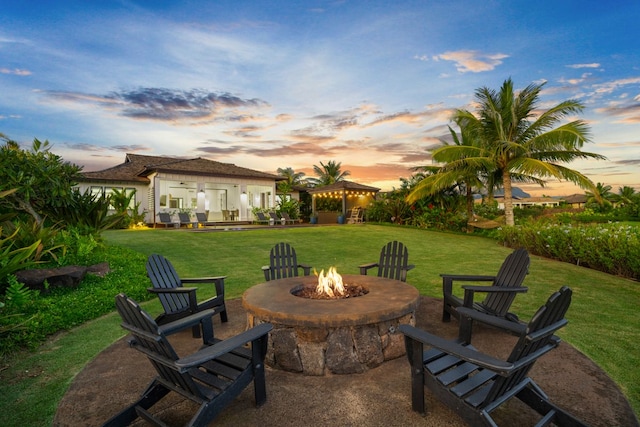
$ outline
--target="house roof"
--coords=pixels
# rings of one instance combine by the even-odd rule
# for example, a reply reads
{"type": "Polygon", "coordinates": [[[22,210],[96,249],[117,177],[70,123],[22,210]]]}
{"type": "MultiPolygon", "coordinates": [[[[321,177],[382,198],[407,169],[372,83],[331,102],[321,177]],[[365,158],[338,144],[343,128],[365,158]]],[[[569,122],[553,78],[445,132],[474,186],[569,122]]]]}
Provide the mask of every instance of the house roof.
{"type": "Polygon", "coordinates": [[[275,180],[284,179],[279,176],[241,167],[228,163],[223,163],[202,158],[185,159],[159,156],[150,156],[134,154],[126,154],[125,162],[119,165],[99,171],[83,173],[84,179],[88,181],[126,181],[148,183],[150,174],[157,172],[209,176],[220,176],[242,178],[255,178],[275,180]]]}
{"type": "Polygon", "coordinates": [[[587,198],[586,194],[574,194],[572,195],[567,196],[560,198],[563,200],[567,203],[585,203],[587,202],[587,198]]]}
{"type": "Polygon", "coordinates": [[[381,189],[374,187],[368,186],[350,181],[346,181],[342,180],[328,185],[317,187],[311,188],[307,190],[310,194],[323,193],[339,191],[345,190],[356,191],[378,192],[381,189]]]}

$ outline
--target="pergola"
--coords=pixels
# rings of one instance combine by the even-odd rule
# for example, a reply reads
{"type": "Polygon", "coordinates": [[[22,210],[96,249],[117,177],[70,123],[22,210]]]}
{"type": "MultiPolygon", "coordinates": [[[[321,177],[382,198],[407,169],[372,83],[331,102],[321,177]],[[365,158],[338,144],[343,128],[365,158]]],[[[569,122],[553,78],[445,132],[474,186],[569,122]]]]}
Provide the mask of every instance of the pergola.
{"type": "Polygon", "coordinates": [[[340,181],[335,183],[324,186],[313,188],[307,190],[312,197],[312,212],[316,214],[316,198],[336,198],[342,200],[342,215],[346,216],[348,209],[358,206],[365,207],[368,202],[373,199],[380,190],[379,188],[369,186],[349,181],[340,181]]]}

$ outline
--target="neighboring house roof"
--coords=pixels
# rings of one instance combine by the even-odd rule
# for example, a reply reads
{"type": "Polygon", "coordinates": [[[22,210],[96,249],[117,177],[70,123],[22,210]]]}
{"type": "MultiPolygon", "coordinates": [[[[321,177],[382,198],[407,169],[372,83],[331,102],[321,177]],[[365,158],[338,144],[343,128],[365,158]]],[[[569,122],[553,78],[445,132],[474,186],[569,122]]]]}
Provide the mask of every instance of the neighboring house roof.
{"type": "Polygon", "coordinates": [[[327,185],[318,187],[310,188],[307,191],[311,194],[331,192],[344,190],[357,191],[377,192],[381,189],[349,181],[339,181],[332,184],[327,185]]]}
{"type": "Polygon", "coordinates": [[[121,164],[104,170],[92,172],[86,172],[82,174],[85,181],[125,181],[149,183],[148,175],[157,172],[207,176],[220,176],[240,178],[255,178],[275,180],[284,179],[279,176],[237,166],[233,164],[223,163],[202,158],[186,159],[158,156],[149,156],[134,154],[126,154],[125,162],[121,164]]]}
{"type": "Polygon", "coordinates": [[[585,203],[587,202],[587,198],[586,194],[574,194],[569,196],[563,197],[561,197],[561,200],[563,200],[567,203],[575,204],[580,203],[585,203]]]}

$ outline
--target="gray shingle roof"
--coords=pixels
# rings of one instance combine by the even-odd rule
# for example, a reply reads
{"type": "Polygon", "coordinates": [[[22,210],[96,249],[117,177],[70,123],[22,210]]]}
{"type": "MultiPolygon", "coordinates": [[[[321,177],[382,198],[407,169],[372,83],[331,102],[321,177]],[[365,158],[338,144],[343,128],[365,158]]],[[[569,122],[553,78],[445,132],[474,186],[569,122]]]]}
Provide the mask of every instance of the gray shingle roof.
{"type": "Polygon", "coordinates": [[[276,180],[284,179],[279,176],[241,167],[228,163],[223,163],[202,158],[187,159],[157,156],[150,156],[134,154],[126,154],[125,163],[100,171],[82,173],[86,181],[127,181],[149,183],[148,175],[157,172],[207,176],[218,176],[242,178],[254,178],[276,180]]]}

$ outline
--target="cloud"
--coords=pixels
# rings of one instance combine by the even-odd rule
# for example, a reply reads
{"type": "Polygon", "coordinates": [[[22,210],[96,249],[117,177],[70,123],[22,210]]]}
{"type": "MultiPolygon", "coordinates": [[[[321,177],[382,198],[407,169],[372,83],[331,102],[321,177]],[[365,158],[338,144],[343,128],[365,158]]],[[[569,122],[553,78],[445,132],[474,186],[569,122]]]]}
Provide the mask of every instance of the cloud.
{"type": "MultiPolygon", "coordinates": [[[[267,106],[267,102],[257,99],[243,99],[228,93],[218,93],[210,92],[200,89],[180,90],[161,88],[140,88],[135,90],[115,92],[105,95],[96,95],[80,93],[57,91],[45,91],[46,95],[53,99],[65,102],[78,103],[91,103],[106,109],[119,111],[120,115],[136,119],[166,121],[176,121],[190,119],[212,118],[220,114],[223,109],[248,108],[255,108],[267,106]]],[[[241,120],[243,116],[234,116],[229,120],[241,120]]]]}
{"type": "Polygon", "coordinates": [[[9,74],[21,76],[28,76],[32,74],[32,72],[28,70],[22,69],[16,69],[0,68],[0,73],[3,74],[9,74]]]}
{"type": "Polygon", "coordinates": [[[574,64],[568,65],[565,67],[577,69],[588,68],[599,68],[601,64],[597,63],[590,63],[586,64],[574,64]]]}
{"type": "Polygon", "coordinates": [[[473,50],[463,50],[461,51],[451,51],[438,55],[434,56],[433,60],[445,60],[455,62],[457,70],[462,73],[471,72],[477,73],[480,72],[490,71],[494,69],[503,62],[502,60],[510,57],[508,55],[500,53],[488,54],[473,50]]]}

